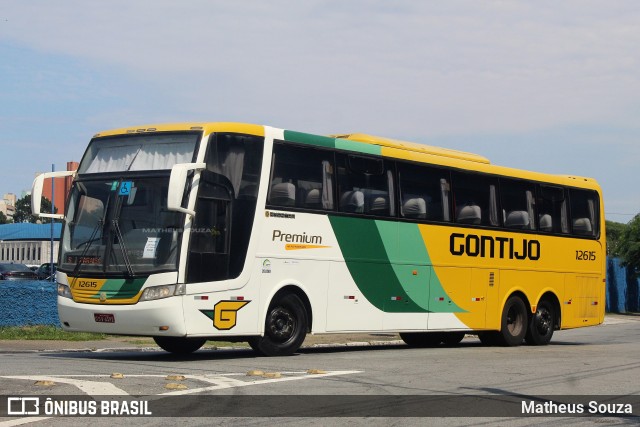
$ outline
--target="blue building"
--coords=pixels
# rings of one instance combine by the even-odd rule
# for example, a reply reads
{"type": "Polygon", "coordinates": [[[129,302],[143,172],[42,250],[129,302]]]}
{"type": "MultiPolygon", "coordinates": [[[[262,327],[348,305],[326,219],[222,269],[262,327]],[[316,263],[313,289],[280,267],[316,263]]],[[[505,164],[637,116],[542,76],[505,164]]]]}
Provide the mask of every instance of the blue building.
{"type": "Polygon", "coordinates": [[[32,266],[38,266],[43,263],[50,261],[52,250],[54,262],[57,261],[59,243],[62,227],[62,223],[54,223],[53,230],[53,249],[51,246],[51,239],[52,233],[51,224],[13,223],[0,225],[0,262],[4,263],[9,262],[23,263],[32,266]]]}

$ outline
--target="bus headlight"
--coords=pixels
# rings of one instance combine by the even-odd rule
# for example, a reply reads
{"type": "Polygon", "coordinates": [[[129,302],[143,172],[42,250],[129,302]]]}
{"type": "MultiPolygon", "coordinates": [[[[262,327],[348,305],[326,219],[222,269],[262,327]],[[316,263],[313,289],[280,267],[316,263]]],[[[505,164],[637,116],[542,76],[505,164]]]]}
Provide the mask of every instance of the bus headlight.
{"type": "Polygon", "coordinates": [[[67,298],[72,299],[71,291],[70,290],[69,286],[59,283],[57,285],[57,292],[58,296],[64,297],[67,298]]]}
{"type": "Polygon", "coordinates": [[[140,301],[148,301],[166,298],[175,295],[176,285],[165,285],[163,286],[158,286],[146,288],[141,296],[140,301]]]}

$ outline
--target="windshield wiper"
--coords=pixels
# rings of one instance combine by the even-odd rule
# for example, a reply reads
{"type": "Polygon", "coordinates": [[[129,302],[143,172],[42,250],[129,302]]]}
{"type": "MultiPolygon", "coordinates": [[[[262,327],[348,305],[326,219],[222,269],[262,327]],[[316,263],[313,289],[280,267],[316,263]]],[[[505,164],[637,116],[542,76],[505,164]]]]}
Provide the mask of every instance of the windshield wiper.
{"type": "Polygon", "coordinates": [[[76,248],[82,245],[86,245],[82,253],[77,260],[72,274],[73,280],[72,286],[78,278],[78,273],[83,260],[84,260],[91,246],[91,242],[92,243],[100,238],[95,237],[98,231],[104,224],[104,218],[97,222],[94,228],[90,237],[87,241],[80,243],[76,248]]]}
{"type": "Polygon", "coordinates": [[[115,230],[117,238],[118,238],[119,246],[123,256],[123,260],[127,269],[127,271],[130,277],[135,277],[135,274],[128,256],[126,247],[124,239],[119,226],[119,218],[112,219],[112,225],[115,230]]]}

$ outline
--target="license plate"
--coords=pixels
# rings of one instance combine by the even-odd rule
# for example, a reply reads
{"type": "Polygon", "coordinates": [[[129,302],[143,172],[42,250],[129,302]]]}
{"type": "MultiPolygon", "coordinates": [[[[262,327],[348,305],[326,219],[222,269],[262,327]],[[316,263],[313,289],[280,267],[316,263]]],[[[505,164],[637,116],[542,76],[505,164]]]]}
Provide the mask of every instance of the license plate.
{"type": "Polygon", "coordinates": [[[115,323],[115,318],[114,314],[102,313],[94,313],[94,318],[95,322],[104,323],[115,323]]]}

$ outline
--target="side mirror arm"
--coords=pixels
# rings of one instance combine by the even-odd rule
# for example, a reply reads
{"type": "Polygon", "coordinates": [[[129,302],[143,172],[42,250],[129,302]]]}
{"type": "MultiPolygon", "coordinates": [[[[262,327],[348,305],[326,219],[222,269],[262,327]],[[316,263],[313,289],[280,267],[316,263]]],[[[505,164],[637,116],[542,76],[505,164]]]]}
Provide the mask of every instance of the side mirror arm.
{"type": "Polygon", "coordinates": [[[67,171],[51,172],[40,174],[35,178],[32,186],[31,199],[31,206],[32,214],[40,217],[57,219],[61,219],[65,216],[61,214],[53,214],[41,213],[41,201],[44,182],[45,179],[51,179],[70,176],[75,178],[77,171],[67,171]]]}
{"type": "Polygon", "coordinates": [[[192,216],[195,216],[195,211],[182,207],[182,203],[188,172],[192,170],[198,171],[206,168],[206,163],[180,163],[173,166],[171,170],[167,199],[167,209],[171,211],[183,212],[192,216]]]}

